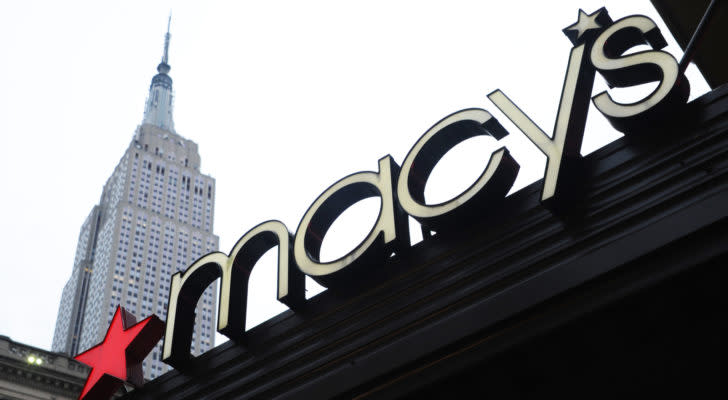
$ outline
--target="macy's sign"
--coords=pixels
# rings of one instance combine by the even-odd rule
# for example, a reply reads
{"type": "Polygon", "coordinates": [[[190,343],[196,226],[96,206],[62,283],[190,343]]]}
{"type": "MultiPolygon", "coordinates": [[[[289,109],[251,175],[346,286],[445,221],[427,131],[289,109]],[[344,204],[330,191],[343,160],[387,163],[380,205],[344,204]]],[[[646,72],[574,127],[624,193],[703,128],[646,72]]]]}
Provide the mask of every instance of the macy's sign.
{"type": "MultiPolygon", "coordinates": [[[[490,135],[498,141],[509,134],[489,112],[482,109],[466,109],[454,113],[437,122],[415,143],[400,166],[388,155],[378,161],[378,171],[358,172],[345,177],[330,186],[313,202],[302,218],[294,236],[280,221],[263,222],[243,235],[228,255],[218,252],[205,255],[184,271],[172,275],[162,360],[182,371],[191,359],[190,347],[197,301],[205,289],[217,279],[221,280],[217,331],[232,339],[240,340],[244,337],[248,279],[252,269],[263,254],[274,247],[278,250],[278,273],[277,298],[295,311],[305,302],[304,276],[308,275],[327,287],[345,288],[350,281],[362,279],[375,268],[386,268],[390,256],[410,246],[407,218],[412,215],[425,229],[439,231],[455,230],[459,225],[474,223],[503,200],[515,181],[520,167],[505,146],[493,152],[483,172],[468,189],[448,201],[438,204],[425,204],[424,189],[430,173],[443,155],[460,142],[478,135],[490,135]],[[370,197],[380,197],[380,210],[375,224],[364,240],[346,255],[332,262],[322,262],[318,256],[326,232],[342,212],[358,201],[370,197]]],[[[563,30],[574,46],[570,53],[553,134],[549,136],[500,90],[489,93],[489,100],[548,157],[540,201],[551,208],[564,202],[570,191],[579,191],[579,184],[572,179],[581,159],[580,150],[590,101],[619,130],[629,135],[639,134],[650,126],[667,121],[688,99],[689,85],[673,56],[660,50],[667,44],[654,22],[645,16],[629,16],[613,22],[603,7],[589,15],[580,10],[578,21],[563,30]],[[617,103],[606,90],[591,98],[593,83],[598,71],[611,87],[626,87],[651,82],[659,82],[655,90],[639,101],[631,104],[617,103]],[[636,45],[648,44],[652,49],[630,54],[624,54],[636,45]]]]}

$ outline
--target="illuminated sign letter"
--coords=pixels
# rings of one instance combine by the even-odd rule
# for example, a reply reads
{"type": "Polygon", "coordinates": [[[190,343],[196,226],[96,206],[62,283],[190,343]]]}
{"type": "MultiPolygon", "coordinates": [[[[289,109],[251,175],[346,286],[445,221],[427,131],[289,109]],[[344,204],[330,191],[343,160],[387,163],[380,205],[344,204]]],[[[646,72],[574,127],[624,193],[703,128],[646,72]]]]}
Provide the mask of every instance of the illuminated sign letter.
{"type": "Polygon", "coordinates": [[[218,331],[230,338],[240,341],[245,331],[248,280],[253,268],[259,259],[271,248],[278,246],[278,274],[277,299],[283,303],[294,309],[305,301],[305,283],[304,276],[295,264],[291,244],[293,238],[285,225],[278,221],[268,221],[258,225],[243,235],[234,246],[229,258],[228,264],[230,279],[222,279],[220,291],[220,306],[218,322],[218,331]]]}
{"type": "Polygon", "coordinates": [[[191,358],[190,348],[197,302],[204,291],[215,279],[221,278],[218,323],[218,331],[232,339],[242,341],[245,331],[248,279],[257,261],[271,248],[278,246],[278,300],[293,308],[305,301],[304,289],[304,277],[295,264],[290,247],[292,236],[283,223],[276,221],[268,221],[258,225],[246,233],[235,245],[229,256],[219,252],[209,254],[197,260],[184,273],[178,272],[172,276],[163,351],[163,361],[181,370],[191,358]]]}
{"type": "Polygon", "coordinates": [[[655,50],[644,51],[619,57],[635,45],[648,44],[654,49],[660,49],[666,46],[665,40],[652,20],[644,16],[630,16],[617,21],[603,32],[596,40],[591,52],[591,62],[605,78],[611,87],[626,87],[655,81],[659,81],[657,88],[649,95],[640,101],[632,104],[622,104],[615,102],[606,90],[594,97],[593,101],[598,110],[606,116],[614,128],[625,133],[659,124],[658,114],[663,120],[671,115],[665,111],[686,103],[690,89],[688,80],[683,76],[679,76],[678,64],[672,55],[663,51],[655,50]]]}
{"type": "Polygon", "coordinates": [[[221,276],[223,280],[230,280],[229,274],[225,275],[227,260],[227,256],[219,251],[205,255],[190,266],[184,273],[178,272],[172,276],[166,322],[166,328],[163,349],[163,362],[181,370],[191,358],[190,349],[197,302],[204,291],[214,280],[221,276]]]}
{"type": "Polygon", "coordinates": [[[383,255],[398,251],[400,247],[409,245],[409,238],[406,214],[398,207],[393,187],[399,168],[389,155],[379,160],[379,172],[359,172],[343,178],[331,186],[318,197],[304,215],[297,229],[294,244],[294,253],[297,264],[302,271],[325,286],[333,285],[337,286],[351,280],[355,274],[360,279],[373,273],[372,267],[382,264],[383,255]],[[352,205],[363,199],[376,196],[381,197],[380,210],[376,223],[366,238],[355,248],[343,257],[331,262],[321,262],[319,257],[322,242],[328,230],[339,215],[352,205]]]}
{"type": "Polygon", "coordinates": [[[580,152],[594,79],[595,71],[589,60],[589,51],[597,34],[612,22],[606,10],[602,8],[589,15],[580,10],[578,22],[564,29],[564,33],[574,44],[570,54],[554,129],[553,138],[549,136],[512,102],[502,91],[496,90],[487,96],[547,157],[547,161],[541,200],[546,205],[551,205],[557,196],[566,194],[570,182],[566,174],[576,172],[574,167],[570,172],[567,165],[581,160],[580,152]]]}
{"type": "Polygon", "coordinates": [[[425,185],[434,167],[447,152],[462,141],[480,135],[488,135],[498,140],[509,134],[490,113],[481,109],[466,109],[447,116],[428,130],[411,149],[404,161],[397,184],[398,199],[403,209],[428,229],[436,230],[461,224],[464,218],[475,217],[484,213],[488,209],[483,206],[504,199],[518,175],[519,165],[510,155],[506,148],[502,147],[491,154],[489,162],[482,173],[472,185],[462,193],[449,201],[440,204],[426,205],[424,197],[425,185]]]}

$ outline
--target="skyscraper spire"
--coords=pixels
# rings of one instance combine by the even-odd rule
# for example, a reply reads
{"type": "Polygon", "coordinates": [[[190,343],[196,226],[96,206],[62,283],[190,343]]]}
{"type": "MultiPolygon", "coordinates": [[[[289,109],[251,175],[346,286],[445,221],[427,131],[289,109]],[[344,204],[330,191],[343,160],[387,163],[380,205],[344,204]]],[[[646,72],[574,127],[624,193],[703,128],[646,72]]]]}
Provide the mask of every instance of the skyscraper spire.
{"type": "Polygon", "coordinates": [[[168,24],[167,31],[165,35],[165,39],[164,50],[162,60],[158,68],[158,72],[163,72],[159,70],[162,66],[166,66],[166,71],[163,73],[168,73],[170,68],[168,64],[168,53],[170,38],[171,12],[168,19],[168,24]]]}
{"type": "Polygon", "coordinates": [[[167,30],[165,37],[164,49],[161,62],[157,68],[158,74],[153,77],[149,90],[149,94],[147,100],[142,124],[148,124],[174,132],[174,125],[172,116],[173,106],[173,97],[172,80],[168,74],[171,68],[168,63],[169,59],[169,52],[171,16],[170,11],[167,30]]]}
{"type": "Polygon", "coordinates": [[[165,40],[164,53],[162,61],[163,63],[167,63],[168,61],[168,52],[170,36],[171,15],[171,10],[168,19],[168,24],[167,31],[165,36],[165,40]]]}

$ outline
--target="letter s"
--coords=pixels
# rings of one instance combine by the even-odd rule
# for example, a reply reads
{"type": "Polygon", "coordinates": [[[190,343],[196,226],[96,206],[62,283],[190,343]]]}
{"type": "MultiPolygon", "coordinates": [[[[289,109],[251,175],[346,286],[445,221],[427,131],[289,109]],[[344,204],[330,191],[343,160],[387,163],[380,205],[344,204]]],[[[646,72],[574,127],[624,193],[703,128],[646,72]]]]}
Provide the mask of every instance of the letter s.
{"type": "Polygon", "coordinates": [[[617,21],[603,32],[596,40],[591,51],[591,62],[607,81],[610,87],[627,87],[650,82],[659,81],[657,88],[645,98],[632,104],[616,103],[605,90],[592,98],[594,104],[616,129],[625,133],[642,130],[648,126],[652,127],[668,119],[670,112],[687,101],[690,89],[688,80],[679,74],[678,63],[671,54],[658,50],[666,46],[665,40],[654,22],[645,16],[630,16],[617,21]],[[621,56],[624,52],[633,47],[642,44],[648,44],[654,49],[621,56]]]}

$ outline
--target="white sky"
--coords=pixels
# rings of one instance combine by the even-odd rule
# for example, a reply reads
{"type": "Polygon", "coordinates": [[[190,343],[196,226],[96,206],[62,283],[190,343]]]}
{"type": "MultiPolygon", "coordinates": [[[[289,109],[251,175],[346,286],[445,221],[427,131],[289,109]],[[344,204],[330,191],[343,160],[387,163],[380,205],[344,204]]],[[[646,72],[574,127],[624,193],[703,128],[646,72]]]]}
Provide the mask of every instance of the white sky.
{"type": "MultiPolygon", "coordinates": [[[[0,3],[0,185],[0,334],[34,346],[50,348],[62,288],[71,272],[79,230],[141,120],[148,86],[160,59],[168,11],[173,10],[170,61],[176,94],[175,124],[178,133],[199,143],[203,171],[217,178],[215,231],[225,252],[249,229],[267,219],[280,219],[294,232],[305,210],[322,191],[341,177],[360,170],[376,170],[378,158],[390,153],[399,164],[422,133],[445,115],[464,108],[479,107],[491,111],[511,134],[504,141],[522,167],[515,187],[520,188],[542,176],[545,158],[485,97],[499,87],[548,133],[552,130],[571,43],[560,30],[576,21],[579,7],[590,13],[603,5],[604,1],[358,1],[178,2],[149,0],[117,2],[41,1],[0,3]]],[[[453,150],[436,170],[428,189],[431,200],[444,200],[466,188],[479,173],[493,148],[491,141],[472,139],[453,150]]],[[[338,220],[323,246],[329,259],[345,253],[369,231],[377,205],[370,201],[338,220]]],[[[275,301],[274,260],[268,256],[254,271],[251,286],[248,325],[256,324],[285,309],[275,301]]],[[[644,13],[659,23],[671,44],[668,50],[679,60],[682,53],[647,0],[605,2],[613,19],[644,13]]],[[[587,153],[620,136],[592,106],[583,151],[587,153]]],[[[708,90],[691,66],[689,78],[693,88],[691,98],[708,90]]],[[[598,75],[595,93],[606,88],[598,75]]],[[[622,101],[635,94],[621,94],[622,101]]]]}

